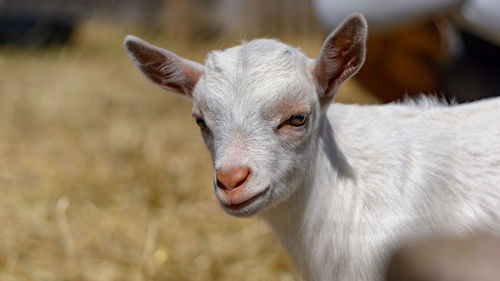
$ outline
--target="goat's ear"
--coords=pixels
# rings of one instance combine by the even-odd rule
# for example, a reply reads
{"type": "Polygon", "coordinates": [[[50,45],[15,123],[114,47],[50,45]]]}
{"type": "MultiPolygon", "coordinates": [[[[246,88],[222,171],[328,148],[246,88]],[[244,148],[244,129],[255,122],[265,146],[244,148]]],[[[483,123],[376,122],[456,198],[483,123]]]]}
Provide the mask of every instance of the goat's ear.
{"type": "Polygon", "coordinates": [[[316,78],[320,102],[322,106],[326,105],[332,100],[340,86],[344,82],[356,73],[361,67],[364,61],[365,53],[365,45],[367,33],[367,24],[365,18],[360,14],[352,14],[343,21],[327,38],[317,59],[313,70],[313,74],[316,78]]]}
{"type": "Polygon", "coordinates": [[[129,56],[132,60],[144,74],[149,79],[163,88],[191,97],[193,88],[202,74],[204,67],[198,63],[182,58],[174,53],[164,49],[157,47],[131,35],[127,35],[124,41],[124,46],[129,56]]]}

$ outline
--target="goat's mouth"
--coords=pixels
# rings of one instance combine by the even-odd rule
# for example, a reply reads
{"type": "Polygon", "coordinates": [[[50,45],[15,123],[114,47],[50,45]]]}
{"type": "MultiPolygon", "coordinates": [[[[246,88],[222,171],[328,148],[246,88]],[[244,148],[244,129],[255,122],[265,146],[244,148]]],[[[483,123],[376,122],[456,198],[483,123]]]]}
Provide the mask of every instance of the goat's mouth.
{"type": "Polygon", "coordinates": [[[241,202],[235,203],[230,203],[220,200],[220,203],[223,207],[225,209],[230,213],[234,215],[244,216],[247,215],[251,215],[255,213],[259,208],[259,206],[255,206],[255,208],[247,208],[250,207],[254,203],[260,199],[264,198],[269,192],[271,187],[267,186],[264,190],[249,198],[241,202]]]}

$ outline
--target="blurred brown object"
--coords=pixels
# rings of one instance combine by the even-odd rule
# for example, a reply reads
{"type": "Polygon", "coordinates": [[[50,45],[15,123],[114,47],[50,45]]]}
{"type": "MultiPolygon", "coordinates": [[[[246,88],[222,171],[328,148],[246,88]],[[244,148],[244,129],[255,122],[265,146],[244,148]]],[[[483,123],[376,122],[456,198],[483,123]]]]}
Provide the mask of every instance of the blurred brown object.
{"type": "Polygon", "coordinates": [[[486,235],[476,235],[471,237],[463,238],[440,237],[427,240],[401,248],[392,257],[389,264],[386,276],[386,281],[496,281],[500,280],[500,238],[486,235]]]}
{"type": "Polygon", "coordinates": [[[445,18],[440,18],[418,23],[381,34],[370,35],[367,42],[367,54],[365,64],[356,77],[362,85],[374,93],[385,102],[393,101],[406,96],[414,96],[423,93],[439,93],[439,70],[436,64],[447,56],[447,47],[440,26],[445,18]]]}

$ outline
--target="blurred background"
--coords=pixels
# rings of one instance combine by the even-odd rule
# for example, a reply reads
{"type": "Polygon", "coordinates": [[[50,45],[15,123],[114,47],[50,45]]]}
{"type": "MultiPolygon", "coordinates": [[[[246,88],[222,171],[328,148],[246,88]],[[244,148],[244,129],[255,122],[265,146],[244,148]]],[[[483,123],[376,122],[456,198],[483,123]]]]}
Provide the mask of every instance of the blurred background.
{"type": "Polygon", "coordinates": [[[336,98],[337,102],[370,104],[389,102],[426,92],[463,102],[499,95],[499,37],[491,27],[499,20],[486,15],[499,15],[498,4],[492,0],[464,1],[382,1],[375,8],[371,1],[283,0],[178,0],[0,0],[0,280],[299,280],[296,272],[277,239],[262,222],[255,218],[241,219],[230,217],[220,209],[212,190],[212,166],[197,127],[191,119],[189,101],[159,89],[146,80],[128,59],[122,47],[125,34],[134,34],[200,63],[209,50],[226,48],[257,37],[275,37],[294,46],[299,46],[310,58],[317,55],[327,34],[346,16],[355,10],[366,14],[370,27],[366,65],[356,78],[344,85],[336,98]]]}

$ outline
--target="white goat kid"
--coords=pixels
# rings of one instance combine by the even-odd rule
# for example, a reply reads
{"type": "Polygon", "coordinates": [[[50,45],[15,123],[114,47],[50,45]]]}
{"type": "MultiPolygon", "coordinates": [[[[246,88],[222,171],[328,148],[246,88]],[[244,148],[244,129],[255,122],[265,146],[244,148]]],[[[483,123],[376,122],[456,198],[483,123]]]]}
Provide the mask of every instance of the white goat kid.
{"type": "Polygon", "coordinates": [[[192,112],[212,157],[215,174],[215,193],[223,209],[234,216],[248,216],[258,213],[269,223],[291,255],[302,276],[307,280],[378,280],[382,278],[384,261],[392,248],[411,238],[440,232],[462,234],[472,231],[500,231],[500,98],[458,106],[445,106],[424,97],[420,102],[372,106],[330,104],[340,85],[357,72],[363,63],[367,28],[362,15],[354,14],[347,18],[326,40],[318,58],[310,59],[298,50],[275,40],[259,39],[222,51],[208,53],[205,66],[182,58],[170,52],[151,45],[133,36],[126,36],[125,47],[129,55],[146,76],[167,90],[175,91],[193,100],[192,112]]]}

